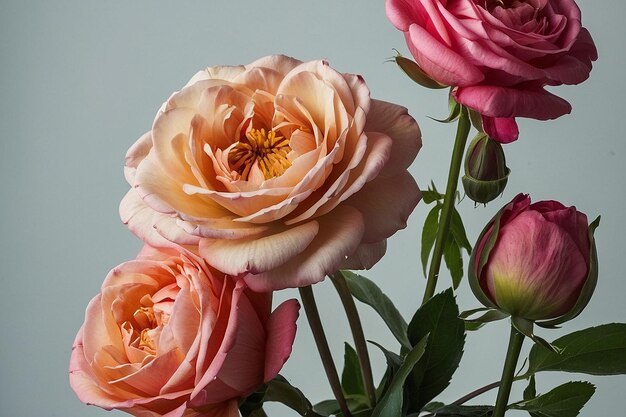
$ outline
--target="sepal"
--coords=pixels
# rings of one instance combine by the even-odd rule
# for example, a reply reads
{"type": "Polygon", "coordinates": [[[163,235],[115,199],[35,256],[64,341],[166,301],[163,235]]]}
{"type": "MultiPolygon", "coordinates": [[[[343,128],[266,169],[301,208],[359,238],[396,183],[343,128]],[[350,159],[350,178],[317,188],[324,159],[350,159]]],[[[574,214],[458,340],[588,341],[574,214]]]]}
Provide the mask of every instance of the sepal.
{"type": "Polygon", "coordinates": [[[439,83],[431,78],[421,69],[417,63],[403,56],[396,51],[397,55],[391,58],[409,78],[416,83],[424,87],[431,89],[442,89],[448,87],[448,86],[439,83]]]}

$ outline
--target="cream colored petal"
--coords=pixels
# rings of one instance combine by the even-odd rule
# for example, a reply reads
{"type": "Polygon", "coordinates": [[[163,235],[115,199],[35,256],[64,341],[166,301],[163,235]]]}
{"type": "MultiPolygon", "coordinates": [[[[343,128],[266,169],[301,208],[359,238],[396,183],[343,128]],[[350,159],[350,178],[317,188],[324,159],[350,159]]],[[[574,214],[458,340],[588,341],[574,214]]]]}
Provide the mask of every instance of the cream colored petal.
{"type": "Polygon", "coordinates": [[[259,90],[274,94],[275,94],[284,77],[284,75],[278,70],[268,67],[251,66],[237,76],[233,81],[234,83],[241,84],[254,91],[259,90]]]}
{"type": "Polygon", "coordinates": [[[202,220],[190,222],[181,222],[180,224],[186,232],[192,235],[200,237],[218,239],[239,239],[249,237],[259,236],[269,229],[269,226],[257,224],[244,223],[235,221],[236,217],[225,217],[217,219],[202,220]]]}
{"type": "Polygon", "coordinates": [[[380,241],[389,237],[399,230],[406,227],[408,218],[421,198],[421,193],[413,177],[407,171],[403,171],[394,177],[379,177],[368,183],[357,193],[344,203],[357,208],[365,216],[367,227],[363,240],[368,243],[380,241]]]}
{"type": "Polygon", "coordinates": [[[164,105],[162,112],[177,108],[196,110],[201,96],[207,89],[231,85],[231,83],[226,80],[218,79],[204,79],[187,85],[181,90],[172,94],[168,99],[164,105]]]}
{"type": "Polygon", "coordinates": [[[211,265],[229,275],[238,276],[248,273],[258,273],[271,270],[288,261],[298,254],[305,250],[318,233],[319,226],[316,221],[312,221],[257,238],[232,240],[218,239],[202,239],[200,243],[200,253],[211,265]]]}
{"type": "MultiPolygon", "coordinates": [[[[362,270],[371,268],[384,256],[387,247],[386,240],[373,243],[364,243],[358,246],[354,253],[345,260],[340,267],[340,269],[362,270]]],[[[365,225],[368,225],[367,221],[365,225]]]]}
{"type": "Polygon", "coordinates": [[[128,394],[109,386],[106,382],[101,380],[96,373],[94,373],[90,363],[86,359],[84,355],[81,333],[83,329],[80,329],[74,342],[70,359],[69,372],[69,381],[72,388],[82,402],[96,405],[105,409],[109,410],[115,407],[131,406],[133,400],[128,398],[128,394]]]}
{"type": "Polygon", "coordinates": [[[244,280],[253,291],[270,291],[310,285],[323,280],[326,275],[334,273],[341,265],[359,246],[365,227],[362,215],[355,209],[345,206],[340,206],[327,215],[319,219],[320,227],[316,237],[306,249],[283,264],[260,274],[250,273],[244,276],[244,280]]]}
{"type": "Polygon", "coordinates": [[[243,217],[257,212],[266,207],[274,205],[284,200],[291,191],[289,187],[282,188],[262,189],[256,191],[235,193],[229,192],[221,192],[204,189],[186,184],[183,189],[187,194],[204,196],[204,198],[211,199],[222,207],[230,212],[243,217]]]}
{"type": "Polygon", "coordinates": [[[143,134],[129,149],[125,157],[125,161],[124,172],[125,178],[130,185],[134,185],[134,180],[136,169],[139,164],[148,154],[152,146],[152,135],[150,131],[143,134]]]}
{"type": "Polygon", "coordinates": [[[230,86],[217,86],[204,90],[201,95],[197,107],[196,112],[206,120],[206,128],[201,132],[201,136],[212,149],[224,149],[228,147],[239,140],[240,133],[239,129],[245,117],[246,108],[250,102],[254,90],[248,90],[241,87],[234,88],[230,86]]]}
{"type": "Polygon", "coordinates": [[[158,396],[162,387],[176,370],[184,356],[181,351],[176,348],[171,351],[157,357],[152,361],[137,372],[133,372],[128,375],[116,380],[109,382],[114,385],[122,383],[133,387],[138,390],[140,390],[148,396],[158,396]]]}
{"type": "Polygon", "coordinates": [[[381,172],[380,176],[393,176],[408,168],[413,162],[422,145],[421,134],[419,127],[416,122],[408,113],[407,108],[390,103],[378,100],[372,100],[372,106],[367,118],[365,130],[380,132],[387,135],[392,138],[393,142],[389,161],[381,172]]]}
{"type": "MultiPolygon", "coordinates": [[[[338,112],[338,107],[342,108],[346,106],[337,96],[336,91],[323,80],[320,80],[315,74],[308,72],[297,72],[285,79],[277,93],[277,97],[291,96],[299,98],[296,103],[301,105],[300,112],[302,112],[301,108],[306,109],[311,118],[312,124],[319,127],[322,133],[322,137],[332,140],[338,136],[338,132],[344,130],[348,122],[345,110],[338,112]]],[[[348,111],[349,115],[354,113],[348,111]]],[[[291,113],[295,113],[292,108],[291,113]]]]}
{"type": "MultiPolygon", "coordinates": [[[[325,188],[320,189],[311,199],[314,203],[308,207],[304,212],[297,213],[297,216],[289,219],[285,224],[291,224],[326,213],[333,209],[342,201],[342,197],[345,192],[346,187],[351,186],[353,190],[358,184],[353,186],[350,182],[352,176],[358,178],[358,174],[354,174],[352,171],[360,170],[359,165],[363,166],[368,164],[360,162],[364,159],[371,160],[370,165],[374,165],[380,158],[384,158],[384,143],[379,141],[379,145],[370,144],[368,149],[368,138],[363,135],[357,143],[355,151],[351,156],[350,160],[346,161],[348,165],[342,169],[336,166],[332,166],[332,173],[328,179],[333,181],[325,188]],[[374,148],[376,151],[371,159],[369,156],[374,148]]],[[[338,142],[335,149],[339,150],[341,142],[338,142]]]]}
{"type": "Polygon", "coordinates": [[[154,155],[159,164],[168,175],[179,182],[186,183],[195,183],[194,178],[184,156],[190,152],[188,138],[191,131],[192,121],[196,114],[195,110],[184,108],[174,108],[161,114],[156,118],[152,129],[153,145],[150,155],[154,155]]]}
{"type": "Polygon", "coordinates": [[[158,162],[152,152],[140,163],[136,173],[135,182],[136,189],[138,194],[148,206],[161,213],[166,214],[182,213],[199,218],[222,217],[225,212],[223,208],[208,197],[196,194],[190,195],[184,192],[183,187],[185,183],[181,183],[171,177],[168,172],[164,171],[163,166],[158,162]]]}
{"type": "MultiPolygon", "coordinates": [[[[349,114],[354,114],[356,107],[354,100],[354,96],[350,86],[342,74],[330,67],[327,61],[322,60],[320,61],[314,61],[306,62],[300,65],[287,74],[279,92],[283,94],[291,94],[299,96],[306,91],[304,88],[299,88],[300,82],[303,78],[303,73],[313,77],[321,81],[323,85],[326,85],[337,92],[340,101],[346,109],[349,114]],[[294,78],[300,81],[294,82],[294,78]]],[[[366,90],[367,88],[364,83],[362,83],[366,90]]],[[[313,104],[312,102],[307,104],[313,104]]]]}
{"type": "Polygon", "coordinates": [[[271,55],[259,59],[245,66],[248,70],[255,67],[263,67],[272,69],[278,71],[280,74],[285,75],[303,62],[294,58],[283,55],[271,55]]]}
{"type": "MultiPolygon", "coordinates": [[[[135,189],[130,189],[120,203],[120,216],[123,223],[127,224],[130,231],[147,243],[156,247],[177,247],[172,242],[164,237],[163,235],[184,237],[181,232],[185,232],[184,228],[178,232],[179,226],[176,218],[170,215],[157,212],[150,207],[140,198],[135,189]],[[178,233],[172,234],[171,231],[177,231],[178,233]]],[[[198,244],[199,239],[195,238],[188,233],[185,239],[181,240],[181,244],[190,245],[198,244]]]]}
{"type": "Polygon", "coordinates": [[[85,323],[83,329],[83,344],[84,354],[88,361],[93,361],[100,347],[110,345],[120,351],[124,351],[123,341],[119,332],[119,328],[113,318],[108,305],[102,306],[102,296],[100,293],[90,301],[86,310],[85,317],[85,323]]]}
{"type": "Polygon", "coordinates": [[[301,202],[306,200],[314,190],[309,190],[301,194],[290,197],[274,205],[262,209],[248,216],[235,219],[235,221],[240,222],[261,224],[275,221],[288,215],[296,209],[301,202]]]}

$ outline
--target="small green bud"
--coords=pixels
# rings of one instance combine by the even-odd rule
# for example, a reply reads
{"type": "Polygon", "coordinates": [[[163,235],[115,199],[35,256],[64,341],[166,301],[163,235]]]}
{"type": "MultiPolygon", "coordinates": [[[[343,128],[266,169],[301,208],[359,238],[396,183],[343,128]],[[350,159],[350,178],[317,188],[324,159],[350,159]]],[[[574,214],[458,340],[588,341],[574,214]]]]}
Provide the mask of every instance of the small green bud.
{"type": "Polygon", "coordinates": [[[472,141],[467,151],[465,158],[465,174],[462,179],[466,195],[475,202],[485,204],[491,201],[503,192],[506,186],[510,171],[506,164],[506,158],[501,144],[496,141],[491,139],[483,133],[479,133],[472,141]]]}

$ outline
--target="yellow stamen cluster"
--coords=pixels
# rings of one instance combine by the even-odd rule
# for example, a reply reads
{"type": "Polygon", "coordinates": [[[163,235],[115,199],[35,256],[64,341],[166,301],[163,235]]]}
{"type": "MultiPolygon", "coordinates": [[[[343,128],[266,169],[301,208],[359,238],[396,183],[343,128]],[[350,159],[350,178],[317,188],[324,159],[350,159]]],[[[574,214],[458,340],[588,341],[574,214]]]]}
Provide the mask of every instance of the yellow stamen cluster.
{"type": "Polygon", "coordinates": [[[269,179],[283,174],[288,167],[292,166],[286,155],[291,151],[289,144],[289,139],[276,135],[275,131],[266,132],[265,129],[251,129],[236,145],[229,153],[228,159],[231,169],[235,171],[241,175],[241,179],[248,180],[251,169],[256,164],[263,174],[265,179],[269,179]]]}

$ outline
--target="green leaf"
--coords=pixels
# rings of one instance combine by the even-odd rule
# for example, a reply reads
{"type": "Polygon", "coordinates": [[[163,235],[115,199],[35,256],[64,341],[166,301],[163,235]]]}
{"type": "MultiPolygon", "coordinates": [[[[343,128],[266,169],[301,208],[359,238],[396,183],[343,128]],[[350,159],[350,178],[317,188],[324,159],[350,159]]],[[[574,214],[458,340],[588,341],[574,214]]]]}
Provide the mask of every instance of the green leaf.
{"type": "Polygon", "coordinates": [[[256,391],[244,399],[244,401],[239,404],[239,411],[243,417],[261,417],[265,414],[262,408],[267,387],[265,383],[256,391]]]}
{"type": "Polygon", "coordinates": [[[336,400],[332,399],[333,400],[325,400],[318,403],[313,406],[313,410],[320,415],[326,417],[340,413],[340,408],[336,400]]]}
{"type": "Polygon", "coordinates": [[[395,353],[388,350],[381,345],[374,341],[369,341],[369,343],[373,344],[381,350],[385,356],[387,365],[393,372],[395,374],[402,364],[403,360],[402,356],[398,355],[395,353]]]}
{"type": "Polygon", "coordinates": [[[435,201],[443,200],[444,196],[436,191],[432,190],[428,189],[430,190],[422,191],[422,199],[424,203],[429,204],[435,201]]]}
{"type": "Polygon", "coordinates": [[[551,343],[560,349],[562,353],[558,354],[533,346],[529,358],[529,370],[527,374],[543,371],[555,371],[574,372],[595,375],[615,375],[626,374],[626,323],[613,323],[585,329],[564,336],[551,343]]]}
{"type": "Polygon", "coordinates": [[[455,239],[449,236],[445,243],[444,252],[444,259],[447,267],[450,272],[452,279],[454,289],[458,288],[463,276],[463,261],[460,249],[455,239]]]}
{"type": "Polygon", "coordinates": [[[264,410],[261,408],[257,408],[259,409],[256,409],[249,414],[248,417],[268,417],[264,410]]]}
{"type": "Polygon", "coordinates": [[[491,322],[501,320],[509,317],[508,313],[502,312],[498,310],[490,310],[485,313],[477,318],[473,319],[465,319],[465,324],[466,330],[477,330],[485,324],[491,322]]]}
{"type": "Polygon", "coordinates": [[[307,416],[311,415],[312,405],[302,392],[298,389],[290,384],[285,378],[280,375],[278,375],[266,385],[267,387],[263,401],[266,402],[279,402],[285,405],[295,411],[302,416],[307,416]]]}
{"type": "Polygon", "coordinates": [[[491,417],[493,410],[494,406],[478,405],[472,405],[468,406],[462,405],[448,405],[434,410],[434,414],[438,417],[491,417]]]}
{"type": "Polygon", "coordinates": [[[536,386],[535,379],[534,375],[532,376],[531,376],[529,380],[529,384],[525,390],[524,389],[523,396],[524,400],[529,400],[533,399],[537,396],[536,391],[536,386]]]}
{"type": "Polygon", "coordinates": [[[355,350],[347,343],[345,343],[344,364],[341,380],[343,391],[346,396],[366,396],[365,388],[360,367],[358,356],[355,350]]]}
{"type": "Polygon", "coordinates": [[[595,392],[595,386],[587,382],[569,382],[557,387],[545,394],[532,399],[513,404],[508,408],[519,410],[524,410],[538,417],[576,417],[582,408],[595,392]]]}
{"type": "Polygon", "coordinates": [[[424,276],[427,276],[427,270],[428,260],[432,249],[436,239],[439,225],[439,214],[442,208],[442,205],[438,204],[434,206],[426,217],[422,231],[421,246],[421,259],[424,276]]]}
{"type": "Polygon", "coordinates": [[[342,270],[340,272],[345,279],[349,289],[353,296],[358,300],[370,306],[376,311],[386,324],[393,335],[403,347],[410,348],[411,345],[407,337],[407,324],[393,303],[380,289],[374,282],[362,276],[353,273],[349,271],[342,270]]]}
{"type": "MultiPolygon", "coordinates": [[[[331,400],[325,400],[314,405],[312,411],[306,417],[315,417],[344,416],[337,401],[333,399],[331,400]]],[[[372,411],[362,400],[367,398],[361,398],[347,397],[346,402],[350,411],[351,411],[352,417],[369,417],[372,411]]]]}
{"type": "Polygon", "coordinates": [[[408,381],[408,386],[410,397],[409,412],[418,411],[447,387],[462,357],[465,338],[464,323],[459,317],[459,311],[452,290],[448,289],[444,292],[436,295],[417,310],[410,323],[408,329],[409,340],[414,343],[423,338],[426,334],[430,334],[429,343],[423,356],[412,373],[408,381]]]}
{"type": "Polygon", "coordinates": [[[467,237],[465,229],[460,215],[456,208],[452,207],[451,217],[450,224],[450,230],[454,239],[460,247],[466,250],[468,254],[471,254],[472,247],[467,237]]]}
{"type": "Polygon", "coordinates": [[[403,401],[404,385],[405,381],[413,369],[424,353],[429,337],[427,333],[405,357],[403,362],[390,384],[388,389],[376,406],[371,417],[397,417],[402,415],[403,401]]]}
{"type": "Polygon", "coordinates": [[[423,412],[427,412],[432,413],[439,409],[444,407],[445,405],[444,403],[440,402],[430,402],[423,407],[421,411],[423,412]]]}
{"type": "Polygon", "coordinates": [[[387,391],[392,380],[395,375],[402,364],[404,358],[388,350],[381,345],[374,341],[368,341],[377,347],[382,351],[386,358],[387,368],[377,388],[376,393],[376,397],[379,398],[387,391]]]}

